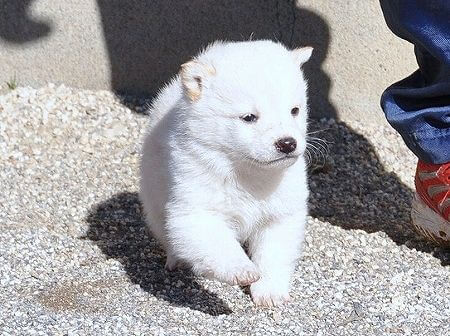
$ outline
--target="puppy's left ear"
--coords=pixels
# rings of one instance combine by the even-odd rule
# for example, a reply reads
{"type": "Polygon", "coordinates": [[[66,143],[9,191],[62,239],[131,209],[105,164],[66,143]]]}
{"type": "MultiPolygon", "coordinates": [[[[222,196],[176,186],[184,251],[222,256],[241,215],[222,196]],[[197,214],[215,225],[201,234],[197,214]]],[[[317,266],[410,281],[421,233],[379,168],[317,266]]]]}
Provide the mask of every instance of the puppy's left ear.
{"type": "Polygon", "coordinates": [[[291,51],[297,64],[300,66],[301,66],[309,60],[312,54],[313,50],[313,48],[308,46],[309,47],[303,47],[297,48],[291,51]]]}
{"type": "Polygon", "coordinates": [[[181,72],[180,70],[181,79],[185,93],[192,102],[196,101],[200,98],[205,85],[210,77],[216,74],[215,68],[211,65],[203,63],[197,60],[192,60],[188,62],[181,65],[181,72]]]}

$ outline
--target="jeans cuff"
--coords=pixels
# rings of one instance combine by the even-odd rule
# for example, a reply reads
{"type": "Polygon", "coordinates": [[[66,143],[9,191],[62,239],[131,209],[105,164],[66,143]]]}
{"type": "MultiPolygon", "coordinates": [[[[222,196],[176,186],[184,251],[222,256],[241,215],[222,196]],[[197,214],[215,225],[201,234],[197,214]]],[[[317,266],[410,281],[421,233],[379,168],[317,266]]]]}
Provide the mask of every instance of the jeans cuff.
{"type": "Polygon", "coordinates": [[[409,149],[421,160],[428,163],[439,164],[450,162],[450,129],[435,129],[429,130],[417,131],[411,134],[403,135],[402,136],[409,149]]]}

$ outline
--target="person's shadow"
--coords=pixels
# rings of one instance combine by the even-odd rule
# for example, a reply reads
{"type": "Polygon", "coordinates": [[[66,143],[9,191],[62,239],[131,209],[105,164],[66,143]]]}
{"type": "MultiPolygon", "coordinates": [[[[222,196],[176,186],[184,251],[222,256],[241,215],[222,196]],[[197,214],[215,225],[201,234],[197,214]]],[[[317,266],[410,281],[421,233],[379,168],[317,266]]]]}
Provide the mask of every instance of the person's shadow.
{"type": "Polygon", "coordinates": [[[21,44],[29,42],[48,36],[51,31],[51,23],[49,22],[38,21],[30,16],[29,9],[33,0],[0,0],[0,38],[1,38],[11,43],[17,44],[21,44]]]}
{"type": "Polygon", "coordinates": [[[327,99],[331,79],[319,68],[327,53],[330,36],[328,25],[318,14],[306,9],[298,8],[294,0],[245,1],[239,0],[192,0],[188,1],[178,0],[154,1],[140,0],[129,2],[125,7],[122,1],[114,0],[97,0],[101,16],[105,39],[110,59],[112,88],[118,93],[128,95],[133,94],[151,98],[178,71],[180,66],[211,42],[218,40],[233,40],[266,39],[277,40],[292,48],[303,46],[312,46],[315,54],[305,67],[310,86],[312,111],[314,116],[319,117],[327,116],[336,118],[336,112],[327,99]]]}

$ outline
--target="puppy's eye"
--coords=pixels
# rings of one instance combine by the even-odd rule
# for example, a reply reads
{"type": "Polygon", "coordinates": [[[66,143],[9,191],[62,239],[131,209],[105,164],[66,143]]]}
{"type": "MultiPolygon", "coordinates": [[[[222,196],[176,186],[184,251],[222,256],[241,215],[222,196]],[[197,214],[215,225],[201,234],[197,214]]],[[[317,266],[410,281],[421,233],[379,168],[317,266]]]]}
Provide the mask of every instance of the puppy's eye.
{"type": "Polygon", "coordinates": [[[297,116],[299,113],[299,109],[298,107],[294,107],[293,109],[292,107],[291,114],[293,116],[297,116]]]}
{"type": "Polygon", "coordinates": [[[245,115],[244,115],[240,117],[243,121],[251,123],[249,122],[256,122],[258,118],[256,115],[252,114],[247,114],[245,115]]]}

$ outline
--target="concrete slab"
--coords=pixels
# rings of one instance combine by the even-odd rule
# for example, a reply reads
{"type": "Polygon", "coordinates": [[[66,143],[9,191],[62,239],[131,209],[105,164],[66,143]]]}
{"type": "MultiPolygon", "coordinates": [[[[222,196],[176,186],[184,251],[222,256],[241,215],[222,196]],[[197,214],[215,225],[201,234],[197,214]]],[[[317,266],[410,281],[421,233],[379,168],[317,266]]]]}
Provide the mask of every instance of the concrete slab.
{"type": "Polygon", "coordinates": [[[179,65],[211,41],[219,39],[243,40],[251,37],[277,39],[291,46],[310,45],[315,48],[314,57],[306,67],[311,87],[311,110],[313,116],[339,116],[344,119],[353,118],[378,122],[382,116],[378,104],[380,94],[386,86],[413,71],[415,67],[411,46],[395,37],[385,25],[378,1],[276,0],[252,1],[229,0],[217,1],[194,0],[188,1],[175,0],[157,1],[135,0],[131,1],[107,0],[67,2],[52,0],[30,0],[18,2],[0,0],[0,81],[2,85],[15,76],[22,85],[39,86],[49,81],[82,88],[99,89],[103,88],[135,94],[154,95],[158,88],[178,70],[179,65]]]}

